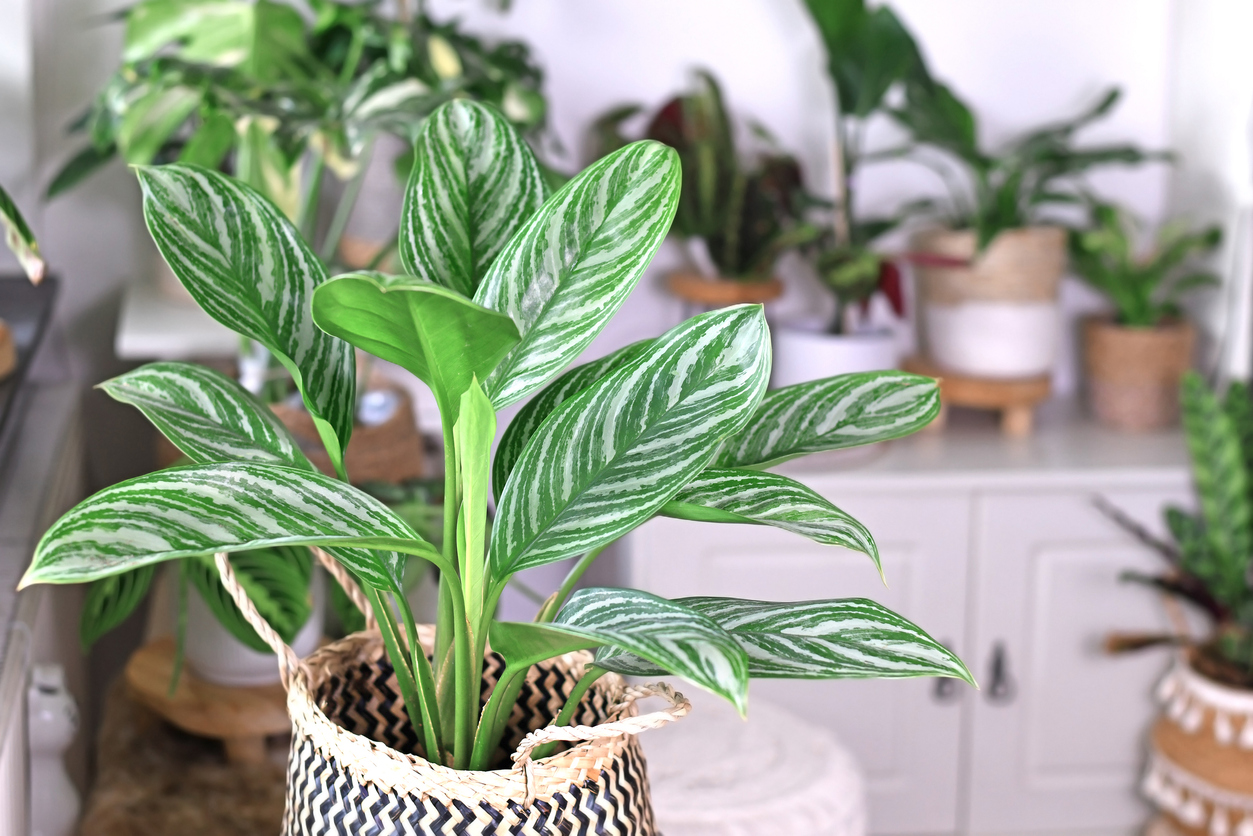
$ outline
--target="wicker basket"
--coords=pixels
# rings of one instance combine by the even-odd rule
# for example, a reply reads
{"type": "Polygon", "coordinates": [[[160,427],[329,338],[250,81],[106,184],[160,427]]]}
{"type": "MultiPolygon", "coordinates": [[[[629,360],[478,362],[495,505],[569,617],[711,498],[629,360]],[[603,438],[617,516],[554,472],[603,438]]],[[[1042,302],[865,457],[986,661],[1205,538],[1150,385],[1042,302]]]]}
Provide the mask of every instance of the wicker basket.
{"type": "Polygon", "coordinates": [[[1176,424],[1179,417],[1179,385],[1184,374],[1191,366],[1196,334],[1191,324],[1183,321],[1170,322],[1154,328],[1130,328],[1118,325],[1104,317],[1090,317],[1083,322],[1084,363],[1087,376],[1089,403],[1095,415],[1103,424],[1122,431],[1137,432],[1156,430],[1176,424]]]}
{"type": "MultiPolygon", "coordinates": [[[[629,687],[616,675],[603,676],[581,701],[574,725],[559,728],[543,727],[559,712],[590,656],[579,652],[550,660],[532,669],[511,717],[499,757],[506,764],[505,750],[513,749],[512,766],[488,771],[454,770],[413,755],[418,743],[377,630],[372,627],[315,651],[306,661],[298,660],[259,616],[236,581],[224,553],[216,559],[224,583],[248,619],[278,654],[293,727],[283,833],[287,836],[328,836],[332,834],[609,834],[652,836],[655,831],[644,759],[635,734],[679,719],[691,708],[687,700],[664,685],[629,687]],[[645,715],[636,714],[635,700],[660,695],[672,703],[667,709],[645,715]],[[532,749],[551,740],[574,745],[538,762],[530,759],[532,749]]],[[[358,602],[361,594],[340,566],[319,551],[319,558],[358,602]]],[[[498,657],[488,654],[482,690],[485,699],[503,667],[498,657]]],[[[433,635],[429,628],[419,628],[419,638],[429,651],[433,635]]]]}

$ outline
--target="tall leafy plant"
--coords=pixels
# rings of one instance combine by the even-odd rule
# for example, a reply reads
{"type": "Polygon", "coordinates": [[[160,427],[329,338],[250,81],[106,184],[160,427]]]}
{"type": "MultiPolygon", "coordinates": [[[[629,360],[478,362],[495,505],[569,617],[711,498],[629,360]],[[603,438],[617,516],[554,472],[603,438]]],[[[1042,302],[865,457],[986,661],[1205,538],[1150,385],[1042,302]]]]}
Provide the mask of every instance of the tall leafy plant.
{"type": "Polygon", "coordinates": [[[167,260],[212,316],[267,341],[291,368],[341,475],[353,383],[350,345],[402,365],[431,386],[443,419],[446,484],[443,543],[438,549],[381,503],[347,483],[313,471],[273,434],[263,405],[241,396],[212,400],[221,410],[189,414],[164,387],[154,390],[149,414],[194,463],[108,487],[65,514],[44,535],[22,584],[98,579],[166,560],[269,547],[320,545],[354,575],[370,601],[424,756],[462,769],[490,767],[526,671],[536,662],[577,649],[598,649],[570,704],[604,671],[675,674],[730,700],[743,711],[750,677],[843,678],[971,675],[954,655],[910,622],[870,601],[858,599],[780,603],[709,598],[668,600],[633,589],[575,589],[581,575],[605,546],[657,514],[716,523],[764,524],[863,553],[877,565],[877,550],[866,528],[810,489],[768,468],[797,456],[902,436],[930,422],[939,408],[935,380],[897,372],[852,375],[766,392],[770,363],[769,334],[760,306],[736,306],[706,314],[589,364],[566,369],[617,311],[642,275],[669,227],[679,198],[680,170],[675,152],[656,142],[635,142],[603,158],[549,196],[531,151],[497,110],[461,99],[440,107],[422,129],[405,201],[400,252],[406,275],[361,272],[329,277],[282,213],[253,190],[213,171],[179,164],[138,169],[150,230],[167,260]],[[515,572],[573,558],[573,566],[532,623],[510,623],[493,618],[501,592],[515,572]],[[434,647],[424,648],[399,584],[404,554],[427,560],[442,573],[434,647]],[[482,709],[480,683],[488,642],[506,666],[482,709]],[[528,399],[491,456],[499,409],[528,399]],[[497,512],[489,529],[486,512],[493,493],[497,512]]]}
{"type": "Polygon", "coordinates": [[[1193,230],[1185,221],[1179,220],[1167,224],[1162,228],[1152,249],[1146,253],[1137,253],[1138,222],[1128,210],[1108,203],[1093,206],[1091,228],[1070,231],[1069,246],[1073,269],[1087,283],[1108,297],[1115,307],[1118,323],[1129,327],[1150,328],[1181,315],[1180,296],[1193,288],[1217,284],[1218,278],[1211,272],[1196,268],[1195,259],[1216,249],[1221,241],[1221,229],[1216,225],[1193,230]]]}

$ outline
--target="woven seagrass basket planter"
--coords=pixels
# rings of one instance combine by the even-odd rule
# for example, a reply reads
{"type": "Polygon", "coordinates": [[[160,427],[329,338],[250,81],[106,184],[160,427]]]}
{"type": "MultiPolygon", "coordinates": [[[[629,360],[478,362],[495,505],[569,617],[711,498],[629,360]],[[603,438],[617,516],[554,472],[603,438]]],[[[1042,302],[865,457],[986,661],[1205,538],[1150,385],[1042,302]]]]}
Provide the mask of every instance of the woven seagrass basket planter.
{"type": "MultiPolygon", "coordinates": [[[[235,580],[224,554],[216,561],[224,583],[248,619],[279,655],[292,725],[283,836],[322,836],[494,834],[613,834],[617,836],[652,836],[656,833],[644,758],[635,734],[683,717],[691,704],[664,685],[634,688],[612,673],[600,678],[584,696],[568,727],[545,728],[561,710],[591,654],[570,653],[533,667],[523,686],[497,757],[499,768],[488,771],[454,770],[419,757],[419,744],[376,627],[347,637],[298,660],[260,617],[235,580]],[[634,701],[647,696],[663,696],[672,703],[667,709],[639,716],[634,701]],[[559,752],[536,762],[529,759],[532,749],[551,740],[559,743],[559,752]]],[[[504,666],[503,662],[490,652],[485,662],[482,697],[484,703],[504,666]]],[[[318,551],[321,560],[357,601],[361,595],[338,565],[318,551]]],[[[419,627],[419,638],[429,654],[434,634],[429,627],[419,627]]]]}
{"type": "Polygon", "coordinates": [[[1181,658],[1161,683],[1157,694],[1164,710],[1152,728],[1149,761],[1143,784],[1144,793],[1157,805],[1173,830],[1187,836],[1253,836],[1253,691],[1224,685],[1198,672],[1187,659],[1181,658]]]}

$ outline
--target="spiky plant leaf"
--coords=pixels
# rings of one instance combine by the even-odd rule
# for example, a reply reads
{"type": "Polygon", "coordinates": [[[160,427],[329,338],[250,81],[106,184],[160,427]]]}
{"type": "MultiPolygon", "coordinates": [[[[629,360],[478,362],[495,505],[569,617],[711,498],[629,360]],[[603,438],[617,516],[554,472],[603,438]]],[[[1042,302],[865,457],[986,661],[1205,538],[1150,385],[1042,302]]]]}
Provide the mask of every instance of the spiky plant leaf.
{"type": "Polygon", "coordinates": [[[425,122],[414,148],[414,163],[406,190],[398,242],[399,259],[406,272],[471,297],[501,248],[544,201],[546,196],[543,178],[530,148],[502,114],[489,106],[466,99],[456,99],[439,107],[425,122]]]}
{"type": "Polygon", "coordinates": [[[19,210],[8,193],[0,186],[0,224],[4,227],[6,244],[13,253],[26,275],[34,285],[41,282],[46,272],[46,265],[40,254],[39,247],[33,233],[19,210]]]}
{"type": "Polygon", "coordinates": [[[856,446],[901,437],[926,426],[937,416],[940,406],[938,384],[934,379],[898,371],[884,371],[843,375],[786,387],[768,393],[753,417],[739,433],[726,441],[715,463],[718,468],[739,467],[762,469],[807,454],[856,446]]]}
{"type": "Polygon", "coordinates": [[[490,563],[492,582],[500,583],[519,570],[549,563],[604,545],[648,519],[708,464],[722,439],[744,427],[763,394],[770,369],[769,336],[761,306],[735,306],[690,319],[656,340],[637,358],[560,405],[530,438],[503,490],[491,536],[490,563]]]}
{"type": "Polygon", "coordinates": [[[109,486],[76,506],[51,526],[41,539],[20,587],[36,583],[79,583],[171,559],[281,545],[326,545],[361,581],[385,589],[398,589],[400,562],[368,550],[395,550],[441,562],[435,551],[395,514],[369,495],[319,473],[265,464],[243,462],[170,468],[109,486]]]}
{"type": "Polygon", "coordinates": [[[569,370],[530,399],[517,413],[502,436],[493,463],[492,477],[495,499],[499,500],[505,484],[516,462],[533,434],[556,407],[613,371],[638,357],[652,341],[644,339],[603,357],[569,370]]]}
{"type": "Polygon", "coordinates": [[[248,461],[285,465],[309,470],[313,468],[286,427],[254,396],[227,376],[200,365],[176,362],[156,362],[98,384],[100,388],[116,400],[136,406],[183,453],[197,463],[248,461]]]}
{"type": "Polygon", "coordinates": [[[314,324],[311,307],[313,289],[327,279],[326,270],[295,228],[276,207],[250,187],[217,172],[193,166],[173,165],[137,168],[144,198],[144,215],[152,237],[169,266],[201,307],[220,323],[261,343],[274,353],[292,375],[332,460],[340,463],[352,431],[355,396],[355,360],[350,345],[323,332],[314,324]]]}
{"type": "MultiPolygon", "coordinates": [[[[867,599],[785,602],[765,602],[730,598],[696,597],[678,599],[674,602],[704,614],[734,636],[748,655],[751,678],[829,679],[894,678],[929,676],[957,677],[975,685],[974,678],[958,657],[908,620],[867,599]]],[[[609,659],[622,674],[657,675],[640,658],[609,659]]]]}
{"type": "MultiPolygon", "coordinates": [[[[260,614],[286,643],[290,644],[311,615],[310,581],[313,569],[313,560],[309,549],[301,547],[273,547],[240,552],[230,556],[230,563],[241,586],[260,614]]],[[[270,653],[271,649],[247,621],[221,582],[213,557],[189,558],[187,565],[189,578],[216,619],[240,642],[257,652],[270,653]]]]}
{"type": "Polygon", "coordinates": [[[551,197],[506,244],[492,264],[475,295],[475,302],[510,315],[523,338],[486,381],[485,389],[498,410],[527,396],[578,356],[619,309],[644,272],[668,230],[678,201],[679,167],[675,151],[654,141],[636,142],[592,164],[551,197]]]}
{"type": "Polygon", "coordinates": [[[85,652],[100,638],[124,622],[134,611],[147,594],[156,570],[156,566],[144,566],[137,569],[97,580],[88,586],[79,620],[80,643],[85,652]]]}
{"type": "Polygon", "coordinates": [[[454,290],[412,277],[361,272],[336,276],[313,292],[314,321],[324,330],[380,358],[400,365],[428,384],[435,395],[446,428],[456,423],[461,396],[475,379],[484,380],[518,340],[518,330],[509,317],[476,304],[454,290]]]}
{"type": "Polygon", "coordinates": [[[764,524],[792,532],[824,544],[841,546],[868,555],[882,573],[878,549],[871,534],[862,524],[806,486],[782,475],[758,471],[731,469],[707,469],[680,491],[661,511],[663,515],[683,519],[708,522],[764,524]]]}

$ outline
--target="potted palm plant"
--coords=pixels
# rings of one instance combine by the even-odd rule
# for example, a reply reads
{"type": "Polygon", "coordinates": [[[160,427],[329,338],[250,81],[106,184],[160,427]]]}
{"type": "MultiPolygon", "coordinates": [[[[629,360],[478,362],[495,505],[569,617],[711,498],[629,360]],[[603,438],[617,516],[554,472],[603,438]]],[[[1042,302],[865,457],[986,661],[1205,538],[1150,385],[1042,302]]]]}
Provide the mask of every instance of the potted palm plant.
{"type": "Polygon", "coordinates": [[[929,230],[916,237],[922,330],[927,352],[936,364],[955,372],[988,378],[1021,378],[1050,372],[1060,337],[1058,290],[1066,265],[1066,231],[1046,214],[1051,207],[1079,203],[1084,192],[1083,176],[1095,168],[1117,164],[1132,165],[1163,157],[1124,143],[1075,147],[1076,133],[1110,113],[1121,95],[1117,89],[1108,90],[1095,104],[1074,118],[1035,129],[997,153],[986,152],[979,144],[975,116],[948,87],[928,76],[920,66],[906,84],[905,103],[892,113],[920,145],[948,156],[940,160],[924,153],[915,158],[940,170],[948,187],[950,204],[945,228],[929,230]],[[962,176],[955,177],[950,163],[955,163],[962,176]]]}
{"type": "Polygon", "coordinates": [[[616,674],[673,674],[729,699],[743,712],[750,677],[971,676],[956,656],[907,620],[866,599],[782,603],[708,598],[671,601],[630,589],[575,589],[602,548],[654,515],[777,526],[878,558],[873,539],[863,526],[807,488],[766,468],[803,454],[900,436],[926,425],[939,410],[935,380],[897,372],[846,376],[765,393],[770,366],[769,334],[760,305],[736,305],[692,318],[664,334],[563,373],[625,301],[669,229],[681,187],[677,154],[657,142],[636,142],[604,157],[549,196],[533,155],[512,126],[492,107],[459,99],[438,108],[419,134],[402,217],[399,253],[406,275],[358,272],[331,277],[292,224],[256,191],[215,171],[180,164],[138,168],[150,231],[175,272],[213,315],[267,345],[290,368],[332,458],[340,463],[352,429],[353,345],[410,369],[431,386],[440,408],[445,444],[444,536],[438,549],[375,499],[339,479],[316,472],[265,431],[264,406],[240,397],[212,415],[174,399],[152,405],[160,426],[195,462],[106,488],[69,511],[42,538],[22,584],[92,580],[179,557],[214,558],[228,592],[281,659],[293,722],[286,833],[345,833],[385,816],[415,831],[453,833],[471,827],[530,833],[655,832],[635,733],[681,717],[688,703],[664,685],[629,689],[616,674]],[[229,552],[275,546],[315,546],[378,625],[298,659],[262,620],[233,570],[229,552]],[[519,570],[573,559],[568,576],[530,623],[501,622],[493,616],[504,585],[519,570]],[[430,562],[442,573],[436,624],[418,627],[399,587],[404,554],[430,562]],[[529,399],[491,456],[498,410],[529,399]],[[670,708],[636,717],[632,701],[651,692],[668,698],[670,708]],[[496,513],[489,528],[486,508],[494,492],[496,513]]]}
{"type": "MultiPolygon", "coordinates": [[[[691,267],[671,274],[667,282],[672,293],[691,303],[708,306],[772,301],[782,293],[783,285],[773,273],[777,260],[787,250],[812,239],[814,231],[802,221],[809,202],[796,159],[778,150],[769,134],[759,126],[754,134],[770,148],[750,159],[743,158],[735,138],[735,128],[725,106],[720,86],[710,72],[696,72],[691,90],[670,100],[652,117],[645,136],[676,149],[682,164],[682,187],[672,230],[686,245],[691,267]]],[[[620,125],[641,111],[637,106],[623,106],[606,113],[592,126],[598,153],[605,153],[627,144],[620,125]]]]}
{"type": "Polygon", "coordinates": [[[1191,607],[1209,623],[1209,631],[1197,639],[1189,636],[1187,619],[1178,619],[1178,634],[1156,636],[1113,636],[1110,648],[1118,652],[1163,645],[1178,648],[1177,660],[1157,691],[1164,711],[1153,727],[1144,790],[1181,833],[1201,835],[1222,832],[1241,834],[1253,825],[1253,506],[1253,405],[1247,385],[1236,382],[1219,398],[1195,372],[1187,372],[1182,383],[1182,415],[1199,512],[1168,508],[1164,516],[1172,538],[1162,541],[1106,502],[1100,507],[1163,558],[1166,568],[1160,575],[1129,573],[1124,577],[1147,585],[1191,607]]]}
{"type": "Polygon", "coordinates": [[[1187,290],[1218,282],[1213,273],[1196,269],[1195,258],[1212,251],[1221,242],[1221,230],[1216,226],[1194,229],[1181,220],[1167,224],[1160,231],[1151,252],[1136,252],[1137,221],[1125,208],[1099,203],[1092,209],[1093,227],[1070,232],[1070,260],[1077,275],[1108,298],[1115,308],[1113,316],[1091,317],[1083,323],[1083,341],[1089,403],[1097,418],[1109,426],[1128,431],[1144,431],[1169,426],[1179,418],[1179,381],[1190,366],[1196,334],[1178,301],[1187,290]]]}

